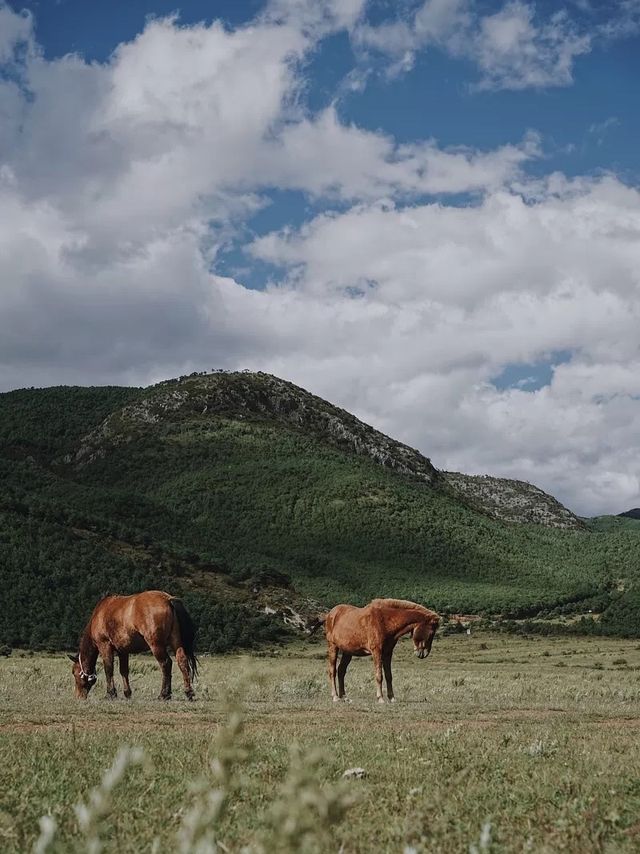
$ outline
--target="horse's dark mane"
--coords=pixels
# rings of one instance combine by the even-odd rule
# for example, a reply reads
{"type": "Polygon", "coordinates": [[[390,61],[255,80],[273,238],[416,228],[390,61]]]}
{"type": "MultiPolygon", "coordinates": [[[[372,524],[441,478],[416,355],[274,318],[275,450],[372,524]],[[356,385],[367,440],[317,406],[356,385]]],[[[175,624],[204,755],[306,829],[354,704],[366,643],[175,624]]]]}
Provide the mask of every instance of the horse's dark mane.
{"type": "Polygon", "coordinates": [[[79,653],[82,660],[88,664],[90,660],[94,661],[97,656],[97,648],[91,637],[90,628],[90,624],[87,624],[80,637],[79,642],[79,653]]]}

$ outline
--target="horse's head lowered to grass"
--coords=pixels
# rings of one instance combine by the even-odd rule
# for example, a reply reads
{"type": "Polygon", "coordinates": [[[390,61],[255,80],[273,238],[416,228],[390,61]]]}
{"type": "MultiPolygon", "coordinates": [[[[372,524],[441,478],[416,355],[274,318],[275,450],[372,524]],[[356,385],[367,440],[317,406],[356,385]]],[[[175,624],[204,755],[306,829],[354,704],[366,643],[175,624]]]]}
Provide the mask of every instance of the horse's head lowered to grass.
{"type": "Polygon", "coordinates": [[[86,672],[81,661],[80,655],[68,655],[68,658],[73,662],[72,671],[75,682],[75,690],[76,696],[80,699],[86,699],[91,689],[95,684],[97,680],[97,675],[95,671],[90,673],[86,672]]]}
{"type": "Polygon", "coordinates": [[[414,646],[414,653],[421,659],[426,658],[430,653],[434,637],[439,625],[439,617],[435,615],[424,618],[426,619],[417,623],[414,628],[411,635],[414,646]]]}

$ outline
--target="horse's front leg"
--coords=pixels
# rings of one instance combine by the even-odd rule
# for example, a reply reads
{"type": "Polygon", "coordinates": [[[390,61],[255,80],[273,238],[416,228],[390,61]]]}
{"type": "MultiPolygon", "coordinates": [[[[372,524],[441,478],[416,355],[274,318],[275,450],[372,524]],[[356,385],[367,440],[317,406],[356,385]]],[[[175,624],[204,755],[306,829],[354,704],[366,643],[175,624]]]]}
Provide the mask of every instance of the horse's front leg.
{"type": "Polygon", "coordinates": [[[351,654],[343,652],[341,658],[337,673],[338,673],[338,690],[339,698],[345,698],[345,684],[344,684],[346,672],[349,664],[352,658],[351,654]]]}
{"type": "Polygon", "coordinates": [[[117,693],[114,681],[114,656],[115,652],[114,647],[109,644],[98,648],[103,661],[106,680],[107,693],[107,697],[112,699],[117,697],[117,693]]]}
{"type": "Polygon", "coordinates": [[[171,698],[171,682],[172,662],[165,645],[150,644],[151,651],[157,661],[162,673],[162,685],[159,699],[168,700],[171,698]]]}
{"type": "Polygon", "coordinates": [[[118,653],[119,663],[119,669],[124,687],[124,695],[126,698],[130,698],[132,693],[129,681],[129,657],[128,653],[120,652],[118,653]]]}
{"type": "Polygon", "coordinates": [[[336,665],[338,653],[338,647],[333,644],[328,644],[328,673],[332,698],[334,702],[337,702],[339,698],[336,689],[336,665]]]}
{"type": "Polygon", "coordinates": [[[372,652],[377,690],[376,695],[379,703],[384,703],[384,699],[382,689],[382,655],[380,650],[376,650],[372,652]]]}
{"type": "Polygon", "coordinates": [[[390,651],[386,651],[383,655],[382,661],[387,689],[387,695],[390,702],[395,702],[395,698],[392,685],[392,675],[391,666],[392,650],[390,651]]]}

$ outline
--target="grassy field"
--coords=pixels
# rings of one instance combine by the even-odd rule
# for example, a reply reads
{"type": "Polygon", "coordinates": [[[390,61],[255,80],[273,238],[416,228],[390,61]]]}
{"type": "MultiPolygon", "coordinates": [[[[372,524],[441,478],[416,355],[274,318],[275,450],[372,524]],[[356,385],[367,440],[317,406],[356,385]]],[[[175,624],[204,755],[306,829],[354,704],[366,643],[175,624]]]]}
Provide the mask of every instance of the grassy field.
{"type": "Polygon", "coordinates": [[[30,851],[38,838],[40,816],[51,815],[59,826],[49,846],[41,838],[39,851],[88,850],[101,837],[106,851],[258,851],[431,852],[506,851],[633,852],[640,848],[640,647],[637,642],[588,638],[518,638],[480,634],[439,638],[427,662],[416,661],[407,642],[398,646],[394,670],[397,704],[376,705],[370,660],[353,661],[346,680],[350,703],[332,705],[326,683],[323,644],[317,643],[249,657],[231,656],[204,658],[196,703],[189,705],[177,691],[169,704],[155,700],[160,680],[149,657],[132,658],[133,700],[105,700],[103,675],[88,703],[74,701],[68,662],[62,657],[16,656],[0,660],[0,851],[30,851]],[[142,749],[118,781],[103,777],[122,745],[142,749]],[[342,772],[355,766],[365,769],[365,777],[343,782],[342,772]],[[88,803],[88,813],[78,815],[74,806],[88,803]]]}

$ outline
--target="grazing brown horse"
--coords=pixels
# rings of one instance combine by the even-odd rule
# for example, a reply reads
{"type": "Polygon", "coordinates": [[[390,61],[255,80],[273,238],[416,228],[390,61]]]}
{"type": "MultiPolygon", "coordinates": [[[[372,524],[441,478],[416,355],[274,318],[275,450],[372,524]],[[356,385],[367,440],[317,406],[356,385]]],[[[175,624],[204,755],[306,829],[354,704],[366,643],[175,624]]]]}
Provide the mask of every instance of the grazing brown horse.
{"type": "Polygon", "coordinates": [[[108,596],[98,603],[81,637],[78,655],[68,657],[74,662],[72,670],[75,680],[75,689],[77,698],[86,698],[98,678],[95,671],[98,655],[102,657],[107,683],[107,696],[115,698],[117,694],[113,678],[114,656],[118,655],[120,672],[124,685],[124,696],[129,698],[132,692],[129,683],[129,654],[149,650],[154,654],[162,672],[161,699],[170,699],[172,662],[168,650],[173,650],[184,680],[184,688],[188,699],[195,699],[191,681],[197,673],[197,662],[194,651],[195,627],[182,601],[162,591],[147,591],[132,596],[108,596]]]}
{"type": "Polygon", "coordinates": [[[384,703],[382,688],[382,673],[384,669],[389,701],[395,701],[392,685],[391,660],[395,645],[402,636],[411,634],[416,655],[422,659],[429,655],[435,633],[439,624],[439,616],[434,612],[411,601],[391,599],[375,599],[364,608],[343,604],[337,605],[328,613],[319,617],[312,629],[323,623],[328,646],[328,671],[333,702],[345,697],[344,681],[347,668],[353,656],[373,656],[378,702],[384,703]],[[343,653],[337,670],[338,688],[336,692],[336,665],[339,652],[343,653]]]}

